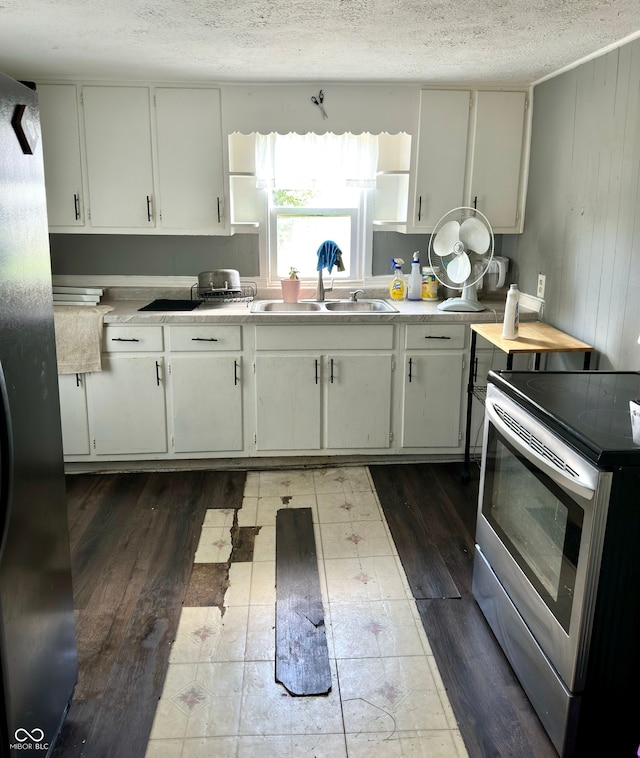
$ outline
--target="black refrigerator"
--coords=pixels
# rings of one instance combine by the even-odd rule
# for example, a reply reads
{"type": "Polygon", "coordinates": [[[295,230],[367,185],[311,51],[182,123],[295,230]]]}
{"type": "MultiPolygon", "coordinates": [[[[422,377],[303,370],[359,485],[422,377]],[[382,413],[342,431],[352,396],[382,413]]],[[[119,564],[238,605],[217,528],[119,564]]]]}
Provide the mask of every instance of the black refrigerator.
{"type": "Polygon", "coordinates": [[[44,177],[37,96],[33,90],[0,74],[0,698],[0,756],[51,754],[78,679],[66,499],[62,449],[44,177]]]}

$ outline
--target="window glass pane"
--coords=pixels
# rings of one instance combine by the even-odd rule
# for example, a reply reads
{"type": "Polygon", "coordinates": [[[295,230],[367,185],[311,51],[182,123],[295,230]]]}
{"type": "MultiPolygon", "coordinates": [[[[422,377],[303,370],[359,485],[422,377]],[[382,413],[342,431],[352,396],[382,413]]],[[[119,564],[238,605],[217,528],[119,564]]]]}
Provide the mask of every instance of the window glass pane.
{"type": "Polygon", "coordinates": [[[303,210],[300,214],[293,215],[276,212],[275,218],[277,237],[277,278],[287,277],[291,267],[297,268],[300,277],[317,277],[317,250],[325,240],[333,240],[343,253],[344,272],[338,273],[337,268],[333,268],[331,276],[345,278],[350,277],[352,215],[305,215],[303,210]]]}

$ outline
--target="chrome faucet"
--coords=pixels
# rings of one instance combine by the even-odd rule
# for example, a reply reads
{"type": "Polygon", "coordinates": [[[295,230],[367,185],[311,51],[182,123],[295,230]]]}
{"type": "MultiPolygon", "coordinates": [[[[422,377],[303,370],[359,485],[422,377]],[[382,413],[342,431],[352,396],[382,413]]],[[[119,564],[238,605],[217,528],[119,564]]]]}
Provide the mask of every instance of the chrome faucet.
{"type": "Polygon", "coordinates": [[[316,294],[316,301],[321,302],[325,301],[325,293],[333,291],[333,279],[331,279],[331,287],[325,288],[323,280],[323,271],[321,268],[318,272],[318,280],[316,294]]]}
{"type": "Polygon", "coordinates": [[[350,292],[350,301],[353,302],[357,302],[357,295],[360,294],[365,294],[363,289],[358,289],[350,292]]]}

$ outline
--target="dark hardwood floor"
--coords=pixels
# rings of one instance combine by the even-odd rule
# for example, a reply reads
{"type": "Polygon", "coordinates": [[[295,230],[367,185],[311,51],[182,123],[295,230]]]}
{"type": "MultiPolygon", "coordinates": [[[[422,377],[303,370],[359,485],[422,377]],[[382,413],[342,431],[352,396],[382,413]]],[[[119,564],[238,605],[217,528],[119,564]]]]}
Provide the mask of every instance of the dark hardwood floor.
{"type": "Polygon", "coordinates": [[[67,476],[67,489],[79,660],[79,680],[69,712],[54,753],[54,758],[108,758],[143,758],[165,676],[170,648],[174,638],[206,508],[241,507],[245,473],[195,471],[174,473],[147,473],[67,476]]]}
{"type": "MultiPolygon", "coordinates": [[[[197,471],[190,472],[87,475],[68,476],[67,481],[80,670],[78,687],[53,758],[108,758],[143,758],[158,699],[161,693],[169,654],[189,580],[205,509],[217,507],[240,508],[245,476],[243,472],[197,471]]],[[[461,730],[470,758],[495,756],[519,758],[551,758],[557,756],[472,597],[471,587],[477,475],[466,485],[461,482],[459,466],[451,464],[372,465],[371,472],[461,730]]]]}
{"type": "Polygon", "coordinates": [[[473,470],[470,484],[461,483],[461,466],[454,464],[372,466],[370,470],[388,523],[416,600],[417,606],[470,758],[485,758],[489,756],[510,756],[516,758],[557,758],[557,754],[495,639],[471,593],[475,522],[478,487],[478,472],[473,470]]]}

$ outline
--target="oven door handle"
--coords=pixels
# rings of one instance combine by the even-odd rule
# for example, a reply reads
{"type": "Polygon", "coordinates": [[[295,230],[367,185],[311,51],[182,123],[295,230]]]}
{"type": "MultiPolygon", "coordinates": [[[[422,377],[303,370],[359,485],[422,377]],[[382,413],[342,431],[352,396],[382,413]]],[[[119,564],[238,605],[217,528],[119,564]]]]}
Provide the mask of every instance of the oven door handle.
{"type": "MultiPolygon", "coordinates": [[[[560,443],[562,449],[558,459],[570,458],[570,468],[574,475],[569,474],[520,438],[503,420],[496,410],[494,403],[491,399],[487,397],[486,412],[490,421],[502,434],[525,458],[541,470],[563,489],[587,500],[592,500],[596,491],[598,471],[587,464],[573,451],[560,443]]],[[[499,405],[508,407],[509,414],[515,416],[517,421],[524,421],[527,429],[532,432],[537,432],[536,438],[549,438],[550,432],[517,405],[512,403],[504,395],[499,398],[499,405]]]]}

